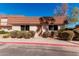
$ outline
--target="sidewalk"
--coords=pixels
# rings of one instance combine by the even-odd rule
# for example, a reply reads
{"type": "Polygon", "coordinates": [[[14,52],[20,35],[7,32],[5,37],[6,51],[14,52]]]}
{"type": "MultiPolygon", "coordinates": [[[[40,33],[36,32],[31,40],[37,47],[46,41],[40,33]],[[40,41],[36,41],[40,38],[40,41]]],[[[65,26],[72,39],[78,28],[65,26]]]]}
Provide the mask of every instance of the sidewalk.
{"type": "Polygon", "coordinates": [[[72,43],[78,45],[79,45],[79,41],[72,41],[69,43],[72,43]]]}
{"type": "Polygon", "coordinates": [[[46,45],[59,46],[78,46],[79,48],[79,45],[69,42],[65,41],[58,40],[56,39],[48,38],[36,37],[34,38],[28,39],[20,38],[22,39],[13,38],[15,39],[11,38],[0,38],[0,43],[15,44],[37,44],[46,45]]]}

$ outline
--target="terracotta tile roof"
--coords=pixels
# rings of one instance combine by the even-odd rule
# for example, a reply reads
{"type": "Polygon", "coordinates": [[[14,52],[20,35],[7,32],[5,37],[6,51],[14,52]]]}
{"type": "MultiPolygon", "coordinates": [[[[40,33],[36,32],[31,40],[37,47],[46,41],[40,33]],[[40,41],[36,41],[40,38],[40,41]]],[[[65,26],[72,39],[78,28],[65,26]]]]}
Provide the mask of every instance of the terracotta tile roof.
{"type": "Polygon", "coordinates": [[[4,15],[0,16],[0,20],[2,18],[7,18],[8,20],[8,24],[11,25],[21,25],[28,24],[29,25],[40,24],[39,17],[31,17],[19,16],[11,16],[13,15],[7,16],[2,16],[4,15]]]}
{"type": "Polygon", "coordinates": [[[39,20],[38,19],[40,18],[36,17],[12,17],[14,18],[8,17],[9,21],[8,20],[9,24],[18,24],[16,25],[20,24],[18,25],[22,24],[26,24],[31,25],[36,24],[40,24],[39,20]]]}
{"type": "Polygon", "coordinates": [[[55,24],[60,24],[60,25],[64,24],[64,20],[65,21],[67,17],[65,16],[54,16],[55,22],[55,24]]]}
{"type": "MultiPolygon", "coordinates": [[[[3,18],[7,18],[8,20],[8,26],[15,25],[21,25],[25,24],[30,25],[39,25],[40,23],[39,17],[28,17],[22,16],[18,16],[14,15],[16,16],[10,15],[6,15],[8,16],[2,15],[0,15],[0,19],[3,18]]],[[[55,21],[55,24],[61,24],[59,25],[63,24],[66,17],[67,16],[56,16],[54,17],[55,21]]]]}

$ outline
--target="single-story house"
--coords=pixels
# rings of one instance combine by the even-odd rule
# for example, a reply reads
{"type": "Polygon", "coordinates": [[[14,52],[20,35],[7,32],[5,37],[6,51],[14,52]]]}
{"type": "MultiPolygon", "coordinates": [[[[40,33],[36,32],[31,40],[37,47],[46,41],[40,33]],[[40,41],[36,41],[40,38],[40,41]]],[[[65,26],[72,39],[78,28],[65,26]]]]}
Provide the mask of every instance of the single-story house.
{"type": "MultiPolygon", "coordinates": [[[[32,17],[30,16],[26,16],[12,15],[0,15],[0,29],[3,30],[20,30],[18,31],[25,30],[29,30],[36,31],[39,25],[41,25],[40,20],[39,18],[41,17],[34,17],[36,16],[32,17]]],[[[66,16],[54,16],[53,19],[54,17],[55,21],[53,25],[51,24],[48,25],[49,30],[58,30],[65,24],[66,16]]]]}

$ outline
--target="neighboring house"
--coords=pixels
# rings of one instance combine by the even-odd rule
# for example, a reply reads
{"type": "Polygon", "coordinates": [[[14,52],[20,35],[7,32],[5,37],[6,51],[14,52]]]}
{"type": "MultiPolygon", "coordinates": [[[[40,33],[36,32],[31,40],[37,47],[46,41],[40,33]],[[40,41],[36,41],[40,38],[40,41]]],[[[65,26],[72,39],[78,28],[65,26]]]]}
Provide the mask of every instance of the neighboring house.
{"type": "MultiPolygon", "coordinates": [[[[9,30],[7,31],[12,30],[19,30],[19,31],[23,30],[27,30],[28,31],[29,30],[36,31],[39,25],[40,26],[41,25],[40,20],[39,18],[41,17],[32,17],[28,16],[30,17],[26,16],[22,16],[10,15],[0,15],[0,29],[3,30],[9,30]]],[[[54,24],[49,24],[48,27],[49,30],[58,30],[65,24],[66,16],[57,16],[53,17],[55,20],[54,24]]]]}

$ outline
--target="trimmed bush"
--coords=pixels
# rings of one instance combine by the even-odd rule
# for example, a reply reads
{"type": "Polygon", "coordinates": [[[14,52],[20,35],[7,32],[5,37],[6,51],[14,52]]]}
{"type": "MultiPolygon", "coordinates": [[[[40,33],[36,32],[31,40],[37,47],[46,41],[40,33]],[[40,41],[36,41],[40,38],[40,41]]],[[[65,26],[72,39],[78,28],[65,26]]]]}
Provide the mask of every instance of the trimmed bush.
{"type": "Polygon", "coordinates": [[[44,32],[42,36],[43,38],[47,38],[48,36],[48,32],[44,32]]]}
{"type": "Polygon", "coordinates": [[[31,37],[31,33],[27,32],[24,32],[23,34],[23,38],[28,39],[32,38],[31,37]]]}
{"type": "Polygon", "coordinates": [[[10,34],[11,38],[23,38],[28,39],[32,37],[34,37],[34,35],[35,33],[31,31],[25,32],[27,31],[12,31],[10,34]]]}
{"type": "Polygon", "coordinates": [[[31,32],[30,36],[33,37],[35,36],[35,32],[33,31],[29,31],[30,34],[31,32]]]}
{"type": "Polygon", "coordinates": [[[51,31],[49,35],[50,35],[51,38],[53,38],[55,33],[53,32],[55,31],[51,31]]]}
{"type": "Polygon", "coordinates": [[[10,32],[11,39],[12,38],[17,38],[17,35],[18,31],[14,31],[10,32]]]}
{"type": "Polygon", "coordinates": [[[69,30],[65,30],[67,31],[64,31],[58,34],[59,39],[70,41],[74,38],[74,34],[75,35],[73,31],[69,30]]]}
{"type": "Polygon", "coordinates": [[[44,32],[42,35],[43,38],[46,38],[50,36],[50,33],[48,32],[44,32]]]}
{"type": "Polygon", "coordinates": [[[2,30],[1,32],[0,30],[0,34],[7,34],[8,32],[2,30]]]}
{"type": "Polygon", "coordinates": [[[66,38],[70,36],[69,35],[67,32],[62,32],[60,36],[60,39],[68,40],[68,38],[66,38]]]}
{"type": "Polygon", "coordinates": [[[74,40],[79,41],[79,30],[76,29],[74,30],[75,36],[73,39],[74,40]]]}
{"type": "Polygon", "coordinates": [[[50,37],[53,38],[54,36],[54,32],[53,31],[51,32],[46,31],[48,32],[44,32],[42,36],[44,38],[50,37]]]}
{"type": "Polygon", "coordinates": [[[65,31],[65,29],[61,29],[57,31],[59,32],[57,33],[60,33],[64,31],[65,31]]]}
{"type": "Polygon", "coordinates": [[[64,30],[58,30],[58,36],[56,36],[60,38],[58,39],[62,38],[62,35],[63,31],[66,31],[64,30]]]}
{"type": "Polygon", "coordinates": [[[20,30],[19,32],[18,30],[17,35],[16,37],[19,38],[23,38],[23,34],[20,30]]]}
{"type": "Polygon", "coordinates": [[[9,38],[11,36],[9,35],[4,35],[3,38],[9,38]]]}
{"type": "Polygon", "coordinates": [[[51,32],[48,32],[48,37],[51,37],[51,32]]]}

